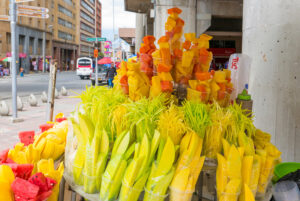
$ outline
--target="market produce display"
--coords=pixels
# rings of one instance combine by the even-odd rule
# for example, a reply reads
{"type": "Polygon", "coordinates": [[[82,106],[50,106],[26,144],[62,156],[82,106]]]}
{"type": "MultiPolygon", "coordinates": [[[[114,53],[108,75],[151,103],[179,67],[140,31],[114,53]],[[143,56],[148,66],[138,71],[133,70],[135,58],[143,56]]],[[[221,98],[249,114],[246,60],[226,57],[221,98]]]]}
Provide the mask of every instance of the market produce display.
{"type": "Polygon", "coordinates": [[[143,97],[150,98],[156,97],[163,93],[168,97],[172,97],[175,92],[180,99],[184,99],[206,103],[216,101],[223,107],[229,105],[230,101],[230,96],[233,90],[233,85],[231,82],[231,73],[229,70],[217,71],[209,71],[210,66],[212,59],[212,52],[208,51],[209,45],[209,41],[213,38],[203,33],[198,39],[195,33],[183,33],[184,22],[179,16],[182,11],[178,8],[173,8],[168,10],[169,15],[165,24],[166,34],[157,40],[158,48],[154,45],[156,40],[154,36],[145,36],[138,55],[137,61],[133,60],[127,62],[123,61],[121,67],[118,71],[118,74],[114,82],[117,88],[122,89],[125,94],[129,95],[130,99],[134,101],[142,99],[143,97]],[[184,35],[185,41],[180,40],[184,35]]]}
{"type": "Polygon", "coordinates": [[[20,142],[16,144],[14,148],[0,152],[0,200],[11,201],[46,201],[57,201],[59,190],[59,184],[62,178],[64,170],[64,166],[62,162],[56,168],[54,161],[61,157],[64,153],[68,128],[68,122],[63,116],[63,114],[57,114],[55,122],[49,122],[46,124],[41,126],[42,133],[36,136],[34,131],[27,131],[19,133],[20,142]]]}
{"type": "Polygon", "coordinates": [[[218,200],[244,200],[264,195],[273,173],[274,166],[280,162],[280,153],[275,146],[270,143],[270,135],[255,128],[251,116],[235,103],[227,107],[221,107],[216,101],[211,104],[207,104],[195,101],[186,101],[182,106],[178,106],[165,93],[153,98],[142,98],[137,101],[133,101],[118,88],[109,89],[104,87],[90,87],[79,96],[82,101],[79,107],[72,114],[71,119],[73,126],[73,132],[69,133],[67,147],[69,151],[66,155],[66,173],[70,179],[69,183],[74,183],[86,193],[97,195],[98,200],[164,200],[167,196],[171,200],[191,200],[202,168],[205,164],[205,159],[216,159],[218,163],[216,173],[216,185],[218,200]]]}

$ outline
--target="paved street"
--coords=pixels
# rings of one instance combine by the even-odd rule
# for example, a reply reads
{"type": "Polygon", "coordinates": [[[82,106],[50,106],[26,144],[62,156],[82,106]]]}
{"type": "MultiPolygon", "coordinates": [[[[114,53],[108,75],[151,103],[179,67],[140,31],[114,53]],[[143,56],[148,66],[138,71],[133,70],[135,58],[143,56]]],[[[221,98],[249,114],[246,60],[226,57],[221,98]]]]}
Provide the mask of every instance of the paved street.
{"type": "MultiPolygon", "coordinates": [[[[18,111],[18,117],[24,120],[22,122],[16,123],[12,123],[11,116],[0,116],[0,150],[13,147],[15,143],[19,142],[18,135],[19,131],[26,131],[35,130],[37,134],[39,131],[39,125],[46,123],[46,104],[41,102],[40,98],[38,97],[38,107],[31,107],[28,102],[27,98],[21,98],[24,102],[24,107],[23,111],[18,111]]],[[[60,96],[59,99],[55,99],[55,106],[54,115],[62,111],[67,117],[76,107],[76,106],[80,101],[80,99],[70,97],[75,94],[69,92],[70,96],[60,96]]],[[[76,90],[79,94],[82,90],[76,90]]],[[[10,102],[11,99],[8,99],[7,102],[10,102]]]]}
{"type": "MultiPolygon", "coordinates": [[[[37,74],[27,74],[23,77],[18,76],[17,81],[18,95],[21,97],[27,96],[31,94],[32,93],[36,94],[40,94],[44,91],[48,91],[49,74],[47,73],[41,73],[37,74]]],[[[57,74],[57,88],[59,91],[61,87],[64,86],[69,90],[69,89],[74,90],[84,90],[86,85],[90,86],[90,80],[80,80],[80,79],[77,75],[76,77],[76,72],[71,71],[69,72],[62,72],[57,74]]],[[[0,100],[3,99],[7,99],[11,98],[11,78],[0,78],[0,100]]]]}

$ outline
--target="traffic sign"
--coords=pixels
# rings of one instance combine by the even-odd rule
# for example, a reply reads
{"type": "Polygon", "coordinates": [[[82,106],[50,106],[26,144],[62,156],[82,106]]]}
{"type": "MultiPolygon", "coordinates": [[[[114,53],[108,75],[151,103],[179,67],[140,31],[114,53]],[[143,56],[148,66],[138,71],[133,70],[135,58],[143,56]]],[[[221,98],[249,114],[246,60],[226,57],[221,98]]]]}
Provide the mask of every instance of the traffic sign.
{"type": "Polygon", "coordinates": [[[45,13],[45,14],[49,12],[49,9],[48,8],[40,7],[31,6],[23,5],[18,5],[17,8],[18,8],[18,12],[34,12],[41,13],[45,13]]]}
{"type": "Polygon", "coordinates": [[[49,18],[49,15],[47,14],[35,12],[18,12],[18,14],[17,12],[18,16],[29,17],[36,18],[40,18],[45,19],[49,18]]]}
{"type": "Polygon", "coordinates": [[[0,15],[0,21],[10,21],[10,16],[4,15],[0,15]]]}
{"type": "Polygon", "coordinates": [[[15,3],[20,3],[31,2],[35,0],[15,0],[15,3]]]}
{"type": "Polygon", "coordinates": [[[95,49],[94,52],[94,57],[97,58],[98,58],[98,49],[95,49]]]}
{"type": "Polygon", "coordinates": [[[102,42],[106,41],[106,38],[94,37],[96,38],[87,38],[86,40],[89,42],[102,42]]]}

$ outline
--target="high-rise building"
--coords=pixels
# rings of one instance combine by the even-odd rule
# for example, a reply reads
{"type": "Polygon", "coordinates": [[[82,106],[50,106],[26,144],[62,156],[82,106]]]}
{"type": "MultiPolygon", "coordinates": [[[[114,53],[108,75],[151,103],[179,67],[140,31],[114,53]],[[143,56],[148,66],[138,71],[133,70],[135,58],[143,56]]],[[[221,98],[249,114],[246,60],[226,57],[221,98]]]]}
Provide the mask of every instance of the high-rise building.
{"type": "Polygon", "coordinates": [[[85,56],[92,56],[94,47],[94,44],[87,41],[87,38],[94,37],[96,36],[96,22],[95,18],[96,14],[96,1],[99,1],[97,0],[78,0],[76,1],[77,13],[77,18],[76,16],[77,24],[77,42],[79,45],[79,55],[80,57],[85,56]]]}
{"type": "MultiPolygon", "coordinates": [[[[48,18],[47,20],[43,19],[24,17],[18,17],[17,20],[16,34],[17,54],[17,72],[21,67],[26,71],[24,72],[29,72],[31,70],[42,70],[43,66],[42,62],[43,32],[46,31],[46,58],[50,59],[52,54],[51,51],[52,41],[51,26],[50,26],[52,22],[48,18]]],[[[10,22],[0,21],[0,54],[1,58],[11,56],[11,43],[10,22]]],[[[0,15],[9,15],[9,0],[0,0],[0,15]]],[[[24,5],[36,6],[45,7],[50,7],[49,1],[43,0],[38,0],[28,3],[24,3],[24,5]]],[[[10,63],[6,63],[3,65],[7,65],[8,68],[10,63]]]]}
{"type": "MultiPolygon", "coordinates": [[[[27,73],[33,70],[43,70],[43,36],[45,32],[46,62],[46,68],[50,67],[49,66],[48,62],[52,59],[57,59],[59,70],[75,70],[77,56],[92,56],[94,44],[86,41],[87,37],[101,37],[101,4],[99,0],[37,0],[22,4],[31,6],[44,7],[49,9],[49,19],[43,19],[24,17],[18,17],[16,32],[16,42],[18,46],[17,50],[18,60],[17,71],[21,66],[25,71],[27,73]]],[[[0,21],[0,58],[11,56],[11,43],[10,22],[0,21]]],[[[0,15],[9,15],[9,0],[0,0],[0,15]]]]}
{"type": "Polygon", "coordinates": [[[76,35],[78,26],[76,18],[77,14],[76,2],[79,0],[54,0],[46,1],[50,4],[48,8],[50,9],[50,22],[53,26],[52,32],[53,36],[53,57],[57,60],[59,69],[62,70],[73,70],[75,69],[77,54],[78,56],[78,44],[76,40],[76,35]]]}
{"type": "Polygon", "coordinates": [[[101,30],[102,24],[102,6],[99,0],[96,0],[96,37],[101,37],[102,35],[102,28],[101,30]]]}

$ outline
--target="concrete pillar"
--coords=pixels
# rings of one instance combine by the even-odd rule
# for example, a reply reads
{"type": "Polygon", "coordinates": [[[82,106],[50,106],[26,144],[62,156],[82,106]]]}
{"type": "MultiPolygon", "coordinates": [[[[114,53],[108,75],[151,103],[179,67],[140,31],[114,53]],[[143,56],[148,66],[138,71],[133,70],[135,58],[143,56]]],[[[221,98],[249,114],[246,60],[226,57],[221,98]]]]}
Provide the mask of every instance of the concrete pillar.
{"type": "Polygon", "coordinates": [[[23,65],[23,69],[24,67],[25,72],[29,72],[30,70],[30,60],[29,45],[29,36],[27,33],[25,36],[24,49],[23,47],[24,51],[22,52],[26,53],[27,57],[25,59],[24,57],[23,63],[24,61],[23,65]]]}
{"type": "Polygon", "coordinates": [[[197,22],[196,30],[197,36],[201,35],[202,34],[211,26],[212,8],[212,0],[197,0],[197,9],[196,14],[197,12],[196,19],[196,24],[197,22]]]}
{"type": "Polygon", "coordinates": [[[38,39],[35,35],[34,39],[33,48],[33,55],[37,55],[38,53],[38,39]]]}
{"type": "Polygon", "coordinates": [[[183,11],[180,16],[185,22],[184,31],[184,33],[195,32],[196,32],[196,0],[156,0],[155,9],[155,22],[154,29],[155,37],[158,39],[165,34],[165,23],[167,19],[168,15],[167,13],[167,9],[174,7],[178,7],[179,8],[183,11]]]}
{"type": "Polygon", "coordinates": [[[143,20],[144,17],[142,16],[145,14],[142,14],[136,13],[136,34],[135,49],[135,53],[139,52],[140,47],[142,42],[142,40],[145,35],[144,25],[143,20]]]}
{"type": "Polygon", "coordinates": [[[243,39],[243,52],[252,58],[252,65],[249,84],[249,91],[252,95],[254,102],[253,108],[255,117],[255,125],[263,130],[272,134],[272,140],[282,153],[283,161],[300,161],[300,62],[300,42],[299,38],[300,32],[300,0],[291,0],[287,1],[281,0],[264,1],[258,0],[244,0],[243,39]]]}

